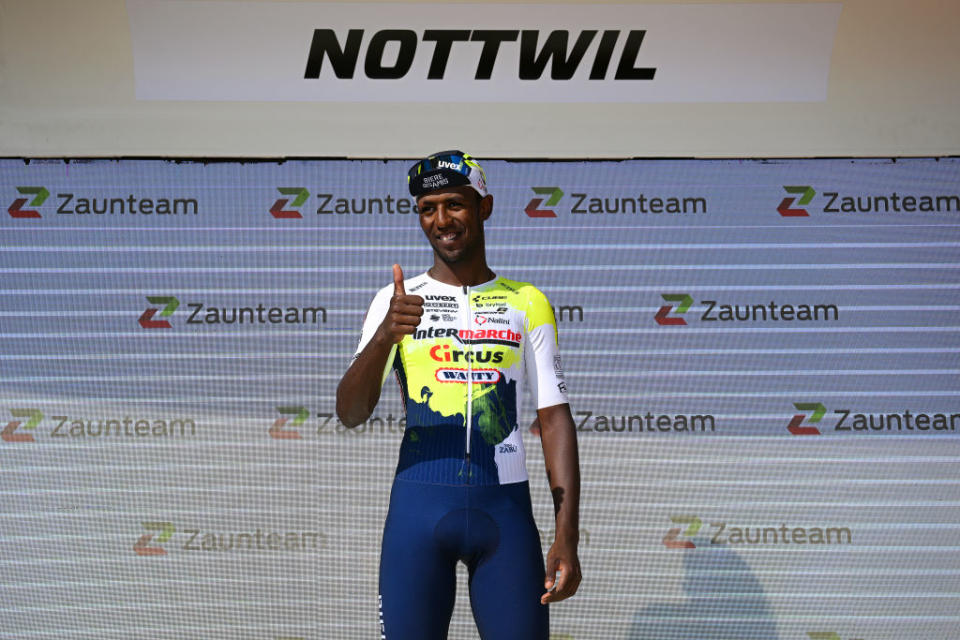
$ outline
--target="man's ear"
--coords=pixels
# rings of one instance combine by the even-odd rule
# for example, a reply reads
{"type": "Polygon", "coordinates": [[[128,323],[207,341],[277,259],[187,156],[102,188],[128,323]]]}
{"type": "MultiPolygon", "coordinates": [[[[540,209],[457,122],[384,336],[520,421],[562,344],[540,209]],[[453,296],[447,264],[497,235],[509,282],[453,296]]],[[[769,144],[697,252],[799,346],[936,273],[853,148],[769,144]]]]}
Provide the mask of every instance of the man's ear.
{"type": "Polygon", "coordinates": [[[493,196],[490,193],[481,199],[479,203],[479,212],[481,221],[486,221],[492,213],[493,205],[493,196]]]}

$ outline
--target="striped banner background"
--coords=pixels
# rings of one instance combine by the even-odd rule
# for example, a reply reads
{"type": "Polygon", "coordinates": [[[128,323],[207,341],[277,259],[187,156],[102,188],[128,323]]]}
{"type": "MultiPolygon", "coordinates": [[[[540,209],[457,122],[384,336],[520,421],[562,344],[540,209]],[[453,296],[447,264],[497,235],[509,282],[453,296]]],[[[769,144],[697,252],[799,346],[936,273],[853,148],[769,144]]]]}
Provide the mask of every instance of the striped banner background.
{"type": "MultiPolygon", "coordinates": [[[[489,262],[496,273],[537,284],[555,307],[582,459],[581,556],[585,578],[578,596],[551,609],[554,639],[835,639],[954,638],[960,625],[960,432],[960,161],[951,159],[750,161],[484,162],[496,206],[486,228],[489,262]]],[[[380,534],[402,426],[399,397],[391,382],[369,423],[347,432],[334,417],[334,390],[353,352],[366,306],[398,261],[411,276],[433,262],[405,191],[406,161],[306,161],[211,164],[138,160],[79,162],[2,160],[0,164],[0,566],[0,636],[14,638],[376,638],[376,583],[380,534]]],[[[545,547],[552,541],[551,506],[537,439],[526,431],[534,415],[527,404],[521,413],[535,508],[545,547]]],[[[476,638],[462,571],[451,638],[476,638]]]]}

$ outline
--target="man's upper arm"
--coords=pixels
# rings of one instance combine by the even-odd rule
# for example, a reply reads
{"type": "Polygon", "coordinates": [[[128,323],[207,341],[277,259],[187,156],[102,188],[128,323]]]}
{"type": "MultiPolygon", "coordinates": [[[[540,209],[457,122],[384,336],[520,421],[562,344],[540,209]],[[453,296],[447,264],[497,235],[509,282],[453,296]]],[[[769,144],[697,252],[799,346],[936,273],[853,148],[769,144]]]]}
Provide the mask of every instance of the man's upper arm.
{"type": "Polygon", "coordinates": [[[534,287],[530,286],[525,314],[525,337],[527,342],[524,356],[529,388],[537,409],[567,403],[567,389],[558,344],[558,336],[553,309],[545,295],[534,287]]]}

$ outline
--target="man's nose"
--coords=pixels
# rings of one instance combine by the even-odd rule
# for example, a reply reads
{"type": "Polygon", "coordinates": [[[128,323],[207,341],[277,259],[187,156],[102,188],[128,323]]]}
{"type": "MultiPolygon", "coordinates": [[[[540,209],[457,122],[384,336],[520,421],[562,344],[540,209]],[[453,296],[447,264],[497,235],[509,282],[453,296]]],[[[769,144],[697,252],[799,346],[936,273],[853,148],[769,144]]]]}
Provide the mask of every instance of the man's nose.
{"type": "Polygon", "coordinates": [[[445,206],[441,204],[437,206],[437,224],[441,226],[445,225],[449,221],[451,217],[445,206]]]}

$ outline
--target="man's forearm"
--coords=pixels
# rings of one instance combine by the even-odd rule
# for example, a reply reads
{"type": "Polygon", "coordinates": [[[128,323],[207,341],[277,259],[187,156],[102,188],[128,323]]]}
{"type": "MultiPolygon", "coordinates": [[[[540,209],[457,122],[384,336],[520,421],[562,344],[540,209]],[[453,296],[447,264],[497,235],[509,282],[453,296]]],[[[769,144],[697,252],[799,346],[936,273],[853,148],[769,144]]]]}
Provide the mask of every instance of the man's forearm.
{"type": "Polygon", "coordinates": [[[547,474],[554,503],[556,523],[556,539],[576,544],[579,539],[579,503],[580,483],[579,464],[575,425],[568,404],[563,404],[538,410],[538,415],[547,474]]]}
{"type": "Polygon", "coordinates": [[[348,427],[353,427],[365,421],[370,416],[380,397],[383,373],[393,345],[389,340],[385,340],[378,336],[374,336],[361,353],[344,374],[338,386],[336,396],[336,411],[341,422],[348,427]]]}

